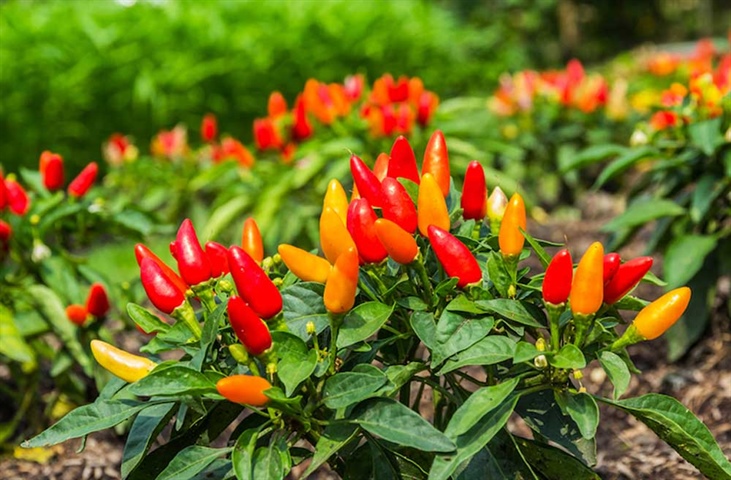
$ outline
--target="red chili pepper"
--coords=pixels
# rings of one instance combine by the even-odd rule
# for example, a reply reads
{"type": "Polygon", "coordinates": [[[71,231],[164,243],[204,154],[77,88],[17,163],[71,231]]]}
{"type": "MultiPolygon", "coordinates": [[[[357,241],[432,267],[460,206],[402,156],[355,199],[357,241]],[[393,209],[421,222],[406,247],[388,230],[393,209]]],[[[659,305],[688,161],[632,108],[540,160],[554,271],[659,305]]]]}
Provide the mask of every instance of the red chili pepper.
{"type": "Polygon", "coordinates": [[[284,143],[278,130],[274,122],[271,118],[263,118],[261,119],[255,119],[253,125],[254,140],[256,145],[259,150],[275,149],[276,150],[283,147],[284,143]]]}
{"type": "Polygon", "coordinates": [[[388,177],[397,178],[402,177],[410,180],[418,184],[420,183],[419,173],[414,152],[407,139],[403,135],[396,138],[391,150],[387,175],[388,177]]]}
{"type": "Polygon", "coordinates": [[[264,257],[263,240],[258,226],[253,217],[250,217],[245,220],[242,231],[242,248],[260,265],[264,257]]]}
{"type": "Polygon", "coordinates": [[[359,157],[352,155],[350,159],[350,168],[353,179],[359,195],[364,198],[368,199],[372,206],[376,207],[380,207],[382,203],[380,198],[381,192],[381,183],[375,175],[359,157]]]}
{"type": "Polygon", "coordinates": [[[7,204],[11,212],[17,215],[25,215],[30,207],[30,201],[27,193],[23,187],[19,183],[12,179],[5,179],[4,184],[6,191],[7,204]]]}
{"type": "Polygon", "coordinates": [[[39,171],[41,175],[43,184],[48,191],[55,191],[61,189],[64,184],[64,169],[63,160],[60,155],[45,150],[41,155],[40,160],[39,171]]]}
{"type": "Polygon", "coordinates": [[[301,96],[298,96],[295,102],[294,109],[294,119],[292,129],[292,135],[295,140],[300,141],[304,140],[312,136],[314,129],[307,115],[305,107],[305,103],[301,96]]]}
{"type": "Polygon", "coordinates": [[[272,338],[268,327],[246,303],[240,296],[233,295],[229,298],[227,309],[229,320],[233,330],[239,340],[244,346],[249,354],[257,356],[261,354],[270,348],[272,344],[272,338]]]}
{"type": "Polygon", "coordinates": [[[141,281],[148,297],[154,306],[164,313],[169,314],[186,302],[185,296],[185,292],[173,278],[169,277],[159,264],[149,257],[143,257],[140,263],[140,271],[141,281]]]}
{"type": "Polygon", "coordinates": [[[387,177],[382,181],[381,188],[382,210],[383,217],[396,223],[402,228],[410,233],[415,233],[418,224],[416,208],[411,198],[405,188],[396,178],[387,177]]]}
{"type": "Polygon", "coordinates": [[[175,241],[171,241],[169,244],[169,251],[173,259],[177,260],[177,248],[176,243],[175,241]]]}
{"type": "Polygon", "coordinates": [[[4,177],[0,170],[0,212],[4,211],[8,204],[8,197],[7,190],[4,177]]]}
{"type": "Polygon", "coordinates": [[[480,163],[476,161],[471,161],[466,170],[461,200],[461,206],[463,210],[463,218],[468,219],[481,220],[485,217],[487,210],[487,192],[484,169],[480,163]]]}
{"type": "Polygon", "coordinates": [[[229,273],[228,258],[228,249],[219,243],[212,241],[208,241],[205,245],[205,251],[208,257],[211,268],[213,278],[217,278],[229,273]]]}
{"type": "Polygon", "coordinates": [[[409,264],[415,260],[419,252],[418,246],[412,234],[408,232],[394,222],[384,218],[375,221],[375,231],[378,238],[388,253],[389,257],[398,263],[405,265],[409,264]]]}
{"type": "Polygon", "coordinates": [[[100,283],[95,283],[91,285],[86,301],[86,308],[91,315],[98,318],[104,317],[108,312],[110,308],[110,303],[105,287],[100,283]]]}
{"type": "Polygon", "coordinates": [[[144,258],[148,258],[155,262],[162,270],[167,278],[169,278],[176,286],[180,290],[184,292],[188,290],[188,286],[182,278],[171,268],[166,264],[146,246],[142,244],[135,244],[135,255],[137,262],[140,267],[144,258]]]}
{"type": "Polygon", "coordinates": [[[281,294],[264,270],[244,250],[237,246],[232,246],[228,253],[228,261],[230,270],[239,295],[243,298],[259,317],[268,320],[281,311],[283,303],[281,294]]]}
{"type": "Polygon", "coordinates": [[[98,166],[96,162],[91,162],[74,178],[68,186],[67,190],[70,195],[77,198],[83,197],[90,189],[96,179],[98,172],[98,166]]]}
{"type": "Polygon", "coordinates": [[[356,199],[351,202],[348,210],[347,227],[356,245],[359,256],[362,263],[380,263],[388,256],[387,252],[376,235],[374,227],[375,222],[378,218],[366,198],[360,199],[356,199]]]}
{"type": "Polygon", "coordinates": [[[620,254],[612,252],[614,253],[609,253],[604,256],[603,265],[603,280],[605,287],[609,281],[613,278],[617,271],[620,265],[620,254]]]}
{"type": "Polygon", "coordinates": [[[213,143],[216,138],[218,133],[217,122],[216,116],[210,113],[204,116],[201,123],[200,131],[202,140],[207,143],[213,143]]]}
{"type": "Polygon", "coordinates": [[[422,174],[429,173],[433,175],[445,197],[449,194],[450,184],[450,172],[449,157],[446,142],[442,131],[436,130],[430,138],[425,150],[422,168],[422,174]]]}
{"type": "Polygon", "coordinates": [[[380,153],[377,158],[374,165],[373,172],[377,179],[382,182],[387,176],[390,159],[389,155],[384,153],[380,153]]]}
{"type": "Polygon", "coordinates": [[[639,257],[620,265],[616,273],[608,283],[604,287],[604,302],[610,305],[615,303],[620,300],[633,289],[650,269],[653,263],[653,257],[639,257]]]}
{"type": "Polygon", "coordinates": [[[86,307],[82,305],[77,304],[73,304],[65,307],[65,312],[68,319],[77,326],[81,326],[85,323],[88,318],[89,313],[86,307]]]}
{"type": "Polygon", "coordinates": [[[542,286],[542,292],[544,301],[549,304],[558,305],[565,303],[568,299],[571,290],[573,273],[573,267],[571,255],[568,249],[562,249],[553,257],[546,270],[542,286]]]}
{"type": "Polygon", "coordinates": [[[187,284],[192,286],[197,285],[210,279],[212,275],[211,268],[208,258],[201,246],[194,228],[190,219],[185,219],[182,223],[177,233],[174,245],[172,245],[180,274],[187,284]]]}
{"type": "Polygon", "coordinates": [[[476,259],[467,246],[466,246],[458,239],[447,231],[432,224],[428,229],[428,236],[433,249],[439,261],[442,265],[449,276],[458,278],[457,286],[462,288],[470,284],[481,282],[482,278],[482,273],[479,265],[476,259]]]}

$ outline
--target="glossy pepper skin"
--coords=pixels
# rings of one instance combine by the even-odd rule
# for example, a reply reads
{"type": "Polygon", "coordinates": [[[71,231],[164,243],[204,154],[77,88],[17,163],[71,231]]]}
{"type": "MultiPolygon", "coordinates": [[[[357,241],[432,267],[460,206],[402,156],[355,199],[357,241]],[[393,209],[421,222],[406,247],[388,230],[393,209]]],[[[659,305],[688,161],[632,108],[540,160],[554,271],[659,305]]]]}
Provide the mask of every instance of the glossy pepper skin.
{"type": "Polygon", "coordinates": [[[572,285],[573,267],[571,255],[568,249],[563,249],[555,254],[548,266],[545,274],[542,286],[542,293],[544,301],[549,304],[555,305],[559,305],[564,303],[568,300],[572,285]]]}
{"type": "Polygon", "coordinates": [[[604,250],[601,242],[595,242],[591,244],[582,257],[577,267],[573,280],[569,298],[573,314],[587,316],[592,315],[598,311],[602,304],[603,298],[603,262],[604,250]]]}
{"type": "Polygon", "coordinates": [[[691,290],[687,287],[681,287],[665,294],[642,309],[635,318],[632,324],[639,335],[648,340],[657,338],[670,328],[682,315],[685,311],[689,303],[691,296],[691,290]]]}
{"type": "Polygon", "coordinates": [[[341,219],[344,224],[347,222],[347,217],[349,202],[345,191],[340,182],[336,179],[332,179],[328,184],[326,192],[323,201],[323,210],[328,207],[333,209],[341,219]]]}
{"type": "Polygon", "coordinates": [[[275,316],[281,311],[283,303],[281,294],[264,270],[242,249],[233,245],[228,251],[228,260],[230,271],[239,294],[257,315],[263,319],[267,320],[275,316]]]}
{"type": "Polygon", "coordinates": [[[449,161],[449,156],[445,139],[442,131],[436,130],[431,136],[427,144],[424,155],[422,166],[422,176],[426,173],[430,173],[436,180],[444,197],[447,197],[449,193],[451,175],[449,161]]]}
{"type": "Polygon", "coordinates": [[[256,356],[260,355],[271,347],[272,343],[272,338],[268,327],[244,301],[240,296],[233,295],[229,298],[227,309],[229,321],[235,334],[239,340],[244,346],[249,354],[256,356]]]}
{"type": "Polygon", "coordinates": [[[423,176],[422,181],[419,187],[417,203],[417,218],[419,231],[424,237],[428,236],[428,229],[430,225],[434,225],[444,230],[449,231],[451,224],[449,214],[445,200],[434,177],[428,173],[423,176]]]}
{"type": "Polygon", "coordinates": [[[86,301],[86,308],[90,314],[98,318],[104,317],[109,312],[110,304],[107,292],[103,285],[100,283],[95,283],[91,285],[86,301]]]}
{"type": "Polygon", "coordinates": [[[377,207],[381,207],[380,191],[381,193],[381,183],[375,175],[359,157],[352,155],[350,159],[350,169],[359,196],[368,199],[372,206],[377,207]]]}
{"type": "Polygon", "coordinates": [[[98,172],[98,166],[96,162],[91,162],[69,183],[67,190],[69,195],[76,198],[82,197],[89,191],[96,179],[98,172]]]}
{"type": "Polygon", "coordinates": [[[159,264],[150,258],[146,257],[140,261],[140,275],[142,284],[148,297],[154,306],[164,313],[169,314],[179,307],[186,301],[185,294],[185,290],[182,290],[180,285],[165,272],[159,264]]]}
{"type": "Polygon", "coordinates": [[[617,271],[620,265],[620,254],[613,252],[611,253],[605,254],[604,258],[603,269],[603,280],[606,287],[609,281],[613,278],[617,271]]]}
{"type": "Polygon", "coordinates": [[[388,170],[388,166],[390,162],[390,156],[384,153],[380,153],[376,159],[374,165],[373,172],[377,179],[382,182],[387,176],[388,170]]]}
{"type": "Polygon", "coordinates": [[[339,256],[345,251],[350,248],[356,248],[355,242],[353,241],[352,237],[345,224],[341,220],[338,214],[331,208],[325,208],[321,215],[319,225],[320,240],[321,248],[325,256],[330,263],[334,264],[339,256]]]}
{"type": "Polygon", "coordinates": [[[100,340],[91,340],[91,348],[93,356],[100,365],[114,375],[129,383],[135,382],[148,375],[151,370],[154,369],[157,364],[151,360],[144,357],[131,354],[100,340]]]}
{"type": "Polygon", "coordinates": [[[221,244],[213,241],[208,241],[205,245],[205,252],[208,257],[209,263],[211,267],[212,277],[217,278],[229,273],[228,258],[228,249],[221,244]]]}
{"type": "Polygon", "coordinates": [[[41,155],[40,160],[39,171],[41,175],[42,182],[47,190],[54,191],[61,189],[64,184],[64,169],[63,160],[60,155],[45,150],[41,155]]]}
{"type": "Polygon", "coordinates": [[[175,242],[171,245],[178,267],[181,276],[187,284],[193,286],[208,281],[212,276],[211,268],[208,257],[201,246],[194,228],[190,219],[185,219],[181,224],[177,233],[175,242]]]}
{"type": "Polygon", "coordinates": [[[407,139],[403,136],[398,136],[394,142],[390,154],[390,160],[388,166],[387,176],[393,178],[405,178],[419,184],[420,180],[415,154],[407,139]]]}
{"type": "Polygon", "coordinates": [[[412,234],[403,229],[396,223],[385,218],[382,218],[375,221],[374,225],[376,234],[381,243],[387,251],[389,257],[399,264],[407,265],[413,262],[418,255],[419,251],[417,243],[412,234]]]}
{"type": "Polygon", "coordinates": [[[525,239],[520,229],[526,230],[527,226],[525,205],[522,196],[516,192],[510,199],[505,210],[500,226],[498,237],[500,250],[504,257],[517,256],[521,253],[525,239]]]}
{"type": "Polygon", "coordinates": [[[272,387],[268,380],[262,377],[250,375],[233,375],[219,380],[216,385],[219,394],[231,402],[260,407],[266,405],[270,399],[262,393],[272,387]]]}
{"type": "Polygon", "coordinates": [[[297,247],[286,244],[281,244],[278,248],[278,252],[282,260],[292,273],[303,281],[310,281],[325,284],[331,270],[331,265],[327,260],[297,247]]]}
{"type": "Polygon", "coordinates": [[[326,283],[323,299],[325,306],[329,313],[338,314],[348,312],[353,307],[357,290],[359,267],[358,254],[356,249],[351,247],[340,255],[334,265],[326,283]]]}
{"type": "Polygon", "coordinates": [[[381,184],[382,212],[383,217],[396,223],[402,228],[410,233],[414,233],[417,229],[418,221],[417,210],[411,198],[403,185],[397,180],[390,177],[385,177],[381,184]]]}
{"type": "Polygon", "coordinates": [[[615,274],[608,283],[604,286],[604,302],[611,305],[620,300],[633,289],[650,269],[653,263],[653,257],[639,257],[621,264],[618,268],[615,274]]]}
{"type": "Polygon", "coordinates": [[[12,179],[5,179],[4,183],[7,206],[12,213],[20,216],[25,215],[30,207],[30,200],[26,191],[18,182],[12,179]]]}
{"type": "Polygon", "coordinates": [[[487,212],[487,192],[484,169],[478,161],[473,161],[468,164],[465,175],[461,200],[461,206],[463,210],[463,219],[472,219],[480,221],[484,218],[487,212]]]}
{"type": "Polygon", "coordinates": [[[428,230],[428,237],[437,258],[442,265],[449,276],[458,278],[457,286],[463,288],[471,284],[478,283],[482,281],[482,272],[476,259],[467,246],[449,232],[434,225],[431,225],[428,230]]]}
{"type": "Polygon", "coordinates": [[[68,319],[77,326],[81,326],[85,323],[89,316],[89,312],[85,306],[77,304],[73,304],[65,307],[65,312],[68,319]]]}
{"type": "Polygon", "coordinates": [[[385,259],[388,255],[386,250],[375,233],[374,223],[378,218],[367,199],[361,198],[352,201],[348,209],[347,228],[356,245],[362,264],[379,263],[385,259]]]}
{"type": "Polygon", "coordinates": [[[492,225],[499,225],[503,217],[507,207],[508,201],[507,197],[500,187],[498,185],[488,197],[487,211],[487,215],[492,225]]]}
{"type": "Polygon", "coordinates": [[[176,287],[180,291],[187,292],[188,286],[182,278],[147,247],[143,244],[135,244],[135,255],[137,262],[140,267],[144,258],[148,258],[153,261],[159,266],[166,276],[176,287]]]}
{"type": "Polygon", "coordinates": [[[242,231],[242,249],[248,253],[260,265],[264,257],[263,240],[258,225],[252,216],[245,220],[242,231]]]}

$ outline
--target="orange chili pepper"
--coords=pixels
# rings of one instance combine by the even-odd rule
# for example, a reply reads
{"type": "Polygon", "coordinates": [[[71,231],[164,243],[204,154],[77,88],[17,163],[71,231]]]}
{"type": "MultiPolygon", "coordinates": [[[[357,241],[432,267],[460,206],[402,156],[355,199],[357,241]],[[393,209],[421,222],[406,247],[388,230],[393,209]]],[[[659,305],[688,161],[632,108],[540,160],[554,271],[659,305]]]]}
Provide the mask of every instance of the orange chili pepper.
{"type": "Polygon", "coordinates": [[[232,402],[256,406],[263,406],[267,404],[269,399],[263,392],[273,387],[268,380],[262,377],[250,375],[233,375],[221,379],[217,382],[216,387],[220,395],[232,402]]]}
{"type": "Polygon", "coordinates": [[[441,190],[436,180],[432,174],[427,173],[423,175],[422,180],[419,186],[417,204],[417,211],[418,229],[423,236],[428,236],[428,227],[433,224],[444,230],[449,231],[451,224],[446,202],[441,190]]]}
{"type": "Polygon", "coordinates": [[[358,282],[359,266],[358,252],[354,246],[349,248],[338,257],[335,263],[326,283],[323,299],[326,308],[329,312],[337,314],[344,313],[350,310],[354,305],[358,282]]]}
{"type": "Polygon", "coordinates": [[[264,253],[263,242],[261,234],[257,224],[253,217],[250,217],[245,220],[242,231],[242,249],[247,253],[260,265],[264,257],[264,253]]]}
{"type": "Polygon", "coordinates": [[[431,136],[425,150],[422,167],[422,176],[426,173],[432,174],[437,182],[444,197],[448,197],[450,186],[450,173],[449,156],[445,139],[442,131],[436,130],[431,136]]]}
{"type": "Polygon", "coordinates": [[[527,226],[525,205],[522,196],[518,193],[514,193],[507,205],[501,223],[498,238],[500,250],[503,256],[516,256],[521,253],[525,239],[520,229],[526,230],[527,226]]]}
{"type": "Polygon", "coordinates": [[[687,287],[680,287],[665,294],[642,309],[638,314],[634,320],[633,325],[639,334],[645,339],[650,340],[657,338],[670,328],[682,315],[685,311],[689,303],[691,296],[691,290],[687,287]]]}
{"type": "Polygon", "coordinates": [[[379,181],[383,181],[387,177],[388,168],[390,160],[390,156],[386,153],[382,153],[378,155],[373,168],[373,172],[376,177],[379,181]]]}
{"type": "Polygon", "coordinates": [[[389,257],[398,263],[405,265],[410,264],[417,256],[419,252],[418,246],[413,236],[394,222],[384,218],[375,221],[375,231],[378,238],[388,253],[389,257]]]}
{"type": "Polygon", "coordinates": [[[323,210],[320,219],[320,241],[322,250],[329,263],[334,264],[341,254],[351,247],[355,249],[356,246],[346,226],[342,221],[337,213],[332,208],[328,207],[323,210]]]}
{"type": "Polygon", "coordinates": [[[286,244],[282,244],[278,246],[278,251],[282,260],[292,273],[303,281],[311,281],[325,284],[331,270],[331,265],[327,260],[297,247],[286,244]]]}
{"type": "Polygon", "coordinates": [[[87,309],[84,305],[77,304],[73,304],[65,307],[65,312],[68,319],[73,323],[78,326],[82,326],[86,321],[89,317],[89,313],[87,309]]]}
{"type": "Polygon", "coordinates": [[[598,311],[602,304],[603,300],[603,276],[604,248],[600,242],[593,242],[589,247],[581,258],[573,278],[572,285],[569,298],[571,309],[574,315],[580,315],[587,316],[592,315],[598,311]]]}
{"type": "Polygon", "coordinates": [[[340,217],[345,225],[347,222],[347,214],[349,205],[346,193],[340,182],[336,179],[332,179],[329,183],[323,200],[323,210],[328,207],[332,208],[340,217]]]}

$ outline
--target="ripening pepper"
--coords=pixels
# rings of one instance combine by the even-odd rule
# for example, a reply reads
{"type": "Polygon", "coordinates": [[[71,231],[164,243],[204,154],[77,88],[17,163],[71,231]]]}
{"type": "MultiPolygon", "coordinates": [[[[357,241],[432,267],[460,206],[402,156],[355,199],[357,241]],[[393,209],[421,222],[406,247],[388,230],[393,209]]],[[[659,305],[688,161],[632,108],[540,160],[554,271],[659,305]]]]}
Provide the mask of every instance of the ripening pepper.
{"type": "Polygon", "coordinates": [[[302,141],[312,136],[314,129],[308,117],[304,99],[300,96],[298,96],[295,101],[293,112],[292,138],[297,141],[302,141]]]}
{"type": "Polygon", "coordinates": [[[428,226],[433,225],[447,231],[450,229],[451,224],[446,202],[436,181],[432,175],[427,172],[422,178],[418,193],[417,206],[417,213],[418,229],[423,236],[428,236],[428,226]]]}
{"type": "Polygon", "coordinates": [[[206,143],[213,143],[216,139],[218,132],[216,115],[209,113],[204,116],[201,123],[200,131],[202,140],[206,143]]]}
{"type": "Polygon", "coordinates": [[[55,191],[61,189],[64,184],[64,168],[62,156],[45,150],[41,155],[40,160],[39,171],[45,188],[50,191],[55,191]]]}
{"type": "Polygon", "coordinates": [[[381,243],[387,251],[389,257],[399,264],[406,265],[412,263],[418,255],[419,251],[417,243],[412,234],[408,232],[396,223],[385,218],[382,218],[375,221],[374,225],[376,234],[381,243]]]}
{"type": "Polygon", "coordinates": [[[356,246],[362,263],[380,263],[388,256],[387,252],[375,233],[374,224],[378,217],[370,205],[366,198],[355,199],[351,202],[348,210],[347,227],[356,246]]]}
{"type": "Polygon", "coordinates": [[[338,314],[347,312],[353,307],[357,290],[359,271],[358,251],[352,246],[340,255],[334,265],[325,285],[325,289],[323,299],[326,309],[331,313],[338,314]]]}
{"type": "Polygon", "coordinates": [[[237,403],[260,407],[266,405],[270,399],[263,393],[272,387],[269,381],[262,377],[250,375],[233,375],[221,379],[217,382],[216,387],[220,395],[233,403],[237,403]]]}
{"type": "Polygon", "coordinates": [[[239,294],[257,315],[263,319],[267,320],[278,314],[282,308],[282,297],[280,292],[262,268],[242,249],[233,245],[228,251],[228,260],[230,271],[239,294]]]}
{"type": "Polygon", "coordinates": [[[444,197],[448,197],[450,186],[450,173],[449,156],[445,139],[442,131],[436,130],[431,136],[427,144],[424,155],[422,166],[422,176],[426,173],[430,173],[436,180],[444,197]]]}
{"type": "Polygon", "coordinates": [[[211,269],[212,277],[217,278],[229,273],[228,258],[228,249],[221,244],[213,241],[208,241],[205,245],[205,252],[208,258],[211,269]]]}
{"type": "Polygon", "coordinates": [[[146,246],[142,244],[135,244],[135,255],[137,262],[140,267],[144,258],[149,258],[161,268],[167,278],[175,285],[177,289],[186,292],[188,288],[188,286],[182,278],[171,268],[166,264],[146,246]]]}
{"type": "Polygon", "coordinates": [[[463,219],[472,219],[480,221],[484,218],[487,212],[487,192],[484,169],[480,163],[476,161],[471,161],[466,170],[461,199],[461,206],[463,210],[463,219]]]}
{"type": "Polygon", "coordinates": [[[229,298],[227,309],[229,321],[235,334],[239,340],[244,346],[249,354],[256,356],[260,355],[271,347],[272,343],[272,338],[268,327],[246,303],[240,296],[233,295],[229,298]]]}
{"type": "Polygon", "coordinates": [[[381,183],[375,175],[361,159],[353,154],[350,159],[350,170],[359,196],[368,199],[372,206],[377,207],[381,207],[381,183]]]}
{"type": "Polygon", "coordinates": [[[248,253],[260,265],[264,257],[264,253],[263,242],[261,234],[257,224],[253,217],[250,217],[245,220],[242,230],[242,249],[248,253]]]}
{"type": "Polygon", "coordinates": [[[65,312],[68,319],[77,326],[81,326],[85,323],[89,316],[89,312],[84,305],[77,304],[73,304],[65,307],[65,312]]]}
{"type": "Polygon", "coordinates": [[[502,255],[508,257],[517,256],[521,253],[525,239],[521,231],[527,229],[525,204],[521,195],[517,193],[514,193],[507,205],[503,215],[498,236],[499,245],[502,255]]]}
{"type": "Polygon", "coordinates": [[[491,228],[495,234],[497,230],[498,230],[507,207],[508,201],[507,197],[500,187],[498,185],[488,197],[487,210],[487,215],[491,223],[491,228]]]}
{"type": "Polygon", "coordinates": [[[554,255],[546,270],[542,286],[542,293],[544,301],[548,304],[557,305],[563,304],[568,300],[572,285],[573,267],[571,255],[568,249],[562,249],[554,255]]]}
{"type": "Polygon", "coordinates": [[[381,183],[382,213],[383,217],[396,223],[407,232],[412,233],[416,231],[418,223],[417,211],[414,203],[403,185],[397,180],[387,176],[381,183]]]}
{"type": "Polygon", "coordinates": [[[457,286],[463,288],[468,285],[481,282],[482,278],[482,272],[476,259],[467,246],[449,232],[434,225],[431,225],[428,230],[428,236],[433,249],[439,261],[449,276],[458,278],[457,286]]]}
{"type": "Polygon", "coordinates": [[[390,156],[385,153],[380,153],[376,159],[375,164],[374,162],[373,172],[377,179],[382,182],[387,176],[388,171],[388,167],[390,160],[390,156]]]}
{"type": "Polygon", "coordinates": [[[579,315],[588,316],[592,315],[598,311],[602,304],[603,298],[603,261],[604,251],[601,242],[595,242],[591,244],[582,257],[577,267],[573,280],[569,298],[572,312],[574,316],[579,315]]]}
{"type": "Polygon", "coordinates": [[[332,179],[328,184],[326,192],[323,201],[323,209],[330,207],[338,214],[344,224],[347,222],[347,216],[349,204],[346,193],[340,182],[336,179],[332,179]]]}
{"type": "Polygon", "coordinates": [[[419,184],[420,180],[415,154],[407,139],[400,134],[395,140],[390,153],[390,160],[388,164],[387,176],[393,178],[405,178],[419,184]]]}
{"type": "Polygon", "coordinates": [[[103,285],[100,283],[95,283],[91,285],[86,301],[86,308],[91,315],[98,318],[104,317],[108,312],[110,308],[110,304],[107,292],[103,285]]]}
{"type": "Polygon", "coordinates": [[[635,287],[650,269],[653,263],[653,258],[648,256],[646,257],[638,257],[622,264],[618,268],[615,274],[611,279],[604,287],[604,302],[610,305],[615,303],[620,300],[635,287]]]}
{"type": "Polygon", "coordinates": [[[282,260],[292,273],[303,281],[311,281],[325,284],[331,270],[331,265],[327,260],[297,247],[286,244],[281,244],[278,248],[278,252],[282,260]]]}
{"type": "Polygon", "coordinates": [[[154,306],[164,313],[169,314],[185,303],[185,290],[181,289],[180,284],[170,277],[160,265],[151,258],[145,257],[140,262],[140,275],[142,284],[148,297],[154,306]]]}
{"type": "Polygon", "coordinates": [[[181,224],[177,233],[175,242],[171,245],[171,249],[174,253],[180,275],[188,285],[194,286],[207,281],[212,277],[212,272],[208,257],[201,246],[194,228],[190,219],[185,219],[181,224]]]}
{"type": "Polygon", "coordinates": [[[114,375],[129,383],[135,382],[148,375],[151,370],[155,368],[157,364],[151,360],[141,356],[134,355],[100,340],[91,340],[91,348],[93,356],[100,365],[114,375]]]}
{"type": "Polygon", "coordinates": [[[12,178],[6,178],[4,182],[7,202],[7,205],[11,212],[17,215],[25,215],[30,207],[30,201],[27,193],[23,187],[16,181],[12,178]]]}
{"type": "Polygon", "coordinates": [[[611,253],[605,254],[604,258],[603,267],[603,280],[605,287],[614,276],[617,272],[620,265],[620,254],[613,252],[611,253]]]}
{"type": "Polygon", "coordinates": [[[91,162],[69,183],[67,190],[69,195],[76,198],[82,197],[89,191],[97,177],[98,171],[98,166],[96,162],[91,162]]]}
{"type": "Polygon", "coordinates": [[[334,264],[339,256],[349,248],[356,248],[355,242],[353,241],[352,237],[345,224],[341,220],[339,216],[333,209],[328,207],[324,209],[321,215],[319,224],[320,240],[321,248],[325,256],[330,263],[334,264]]]}

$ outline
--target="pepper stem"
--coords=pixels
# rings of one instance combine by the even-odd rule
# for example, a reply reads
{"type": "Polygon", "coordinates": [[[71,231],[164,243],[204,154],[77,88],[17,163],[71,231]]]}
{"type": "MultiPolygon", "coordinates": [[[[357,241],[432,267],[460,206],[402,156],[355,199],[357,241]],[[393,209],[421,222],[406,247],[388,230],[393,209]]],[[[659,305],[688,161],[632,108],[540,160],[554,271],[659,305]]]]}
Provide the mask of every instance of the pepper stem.
{"type": "Polygon", "coordinates": [[[640,342],[646,340],[637,330],[634,324],[631,324],[627,329],[622,336],[613,343],[610,348],[611,351],[616,351],[621,349],[629,345],[640,342]]]}
{"type": "Polygon", "coordinates": [[[558,304],[558,305],[546,302],[546,305],[549,319],[549,323],[551,338],[551,349],[557,352],[560,348],[560,317],[565,309],[565,303],[558,304]]]}
{"type": "Polygon", "coordinates": [[[417,272],[422,286],[426,292],[427,298],[427,303],[430,308],[433,304],[433,299],[434,293],[432,285],[422,261],[421,254],[409,265],[417,272]]]}
{"type": "Polygon", "coordinates": [[[336,372],[337,344],[337,340],[339,329],[342,324],[343,318],[343,314],[339,314],[327,313],[330,321],[331,336],[330,340],[329,363],[329,370],[330,375],[334,375],[336,372]]]}

